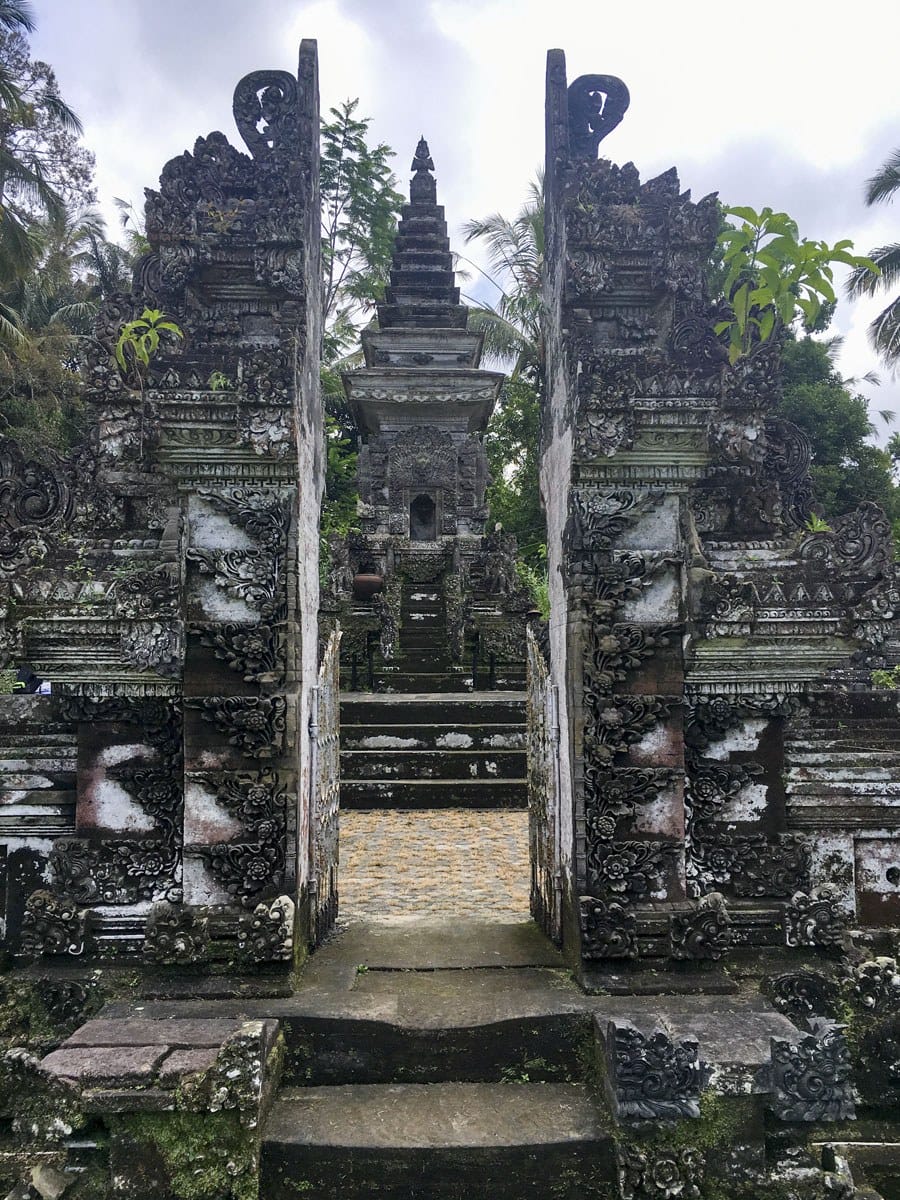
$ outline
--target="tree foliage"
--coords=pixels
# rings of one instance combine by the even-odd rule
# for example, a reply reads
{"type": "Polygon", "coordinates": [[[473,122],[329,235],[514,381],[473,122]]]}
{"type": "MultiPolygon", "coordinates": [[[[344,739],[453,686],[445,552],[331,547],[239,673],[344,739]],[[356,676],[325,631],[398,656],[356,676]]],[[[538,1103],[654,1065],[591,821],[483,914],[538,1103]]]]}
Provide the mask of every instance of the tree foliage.
{"type": "Polygon", "coordinates": [[[871,260],[851,253],[852,241],[845,239],[830,246],[825,242],[800,238],[797,224],[785,213],[766,207],[759,212],[747,206],[723,208],[724,215],[740,222],[737,226],[729,224],[719,233],[718,242],[724,274],[722,293],[732,312],[715,326],[716,332],[726,337],[730,362],[750,353],[755,344],[767,342],[777,329],[798,325],[809,331],[819,327],[824,306],[833,306],[836,301],[833,276],[834,264],[843,264],[871,275],[879,269],[871,260]]]}
{"type": "Polygon", "coordinates": [[[467,242],[480,241],[485,244],[492,274],[487,277],[499,296],[495,304],[476,306],[470,311],[469,326],[484,333],[486,357],[511,371],[488,427],[485,443],[493,478],[487,494],[491,522],[500,522],[506,530],[515,533],[523,559],[539,568],[546,560],[546,523],[540,497],[540,413],[544,382],[544,347],[541,327],[544,256],[544,209],[541,177],[530,183],[525,203],[511,220],[497,213],[483,219],[468,221],[463,227],[467,242]]]}
{"type": "Polygon", "coordinates": [[[893,479],[891,454],[870,443],[873,430],[865,397],[851,390],[834,369],[827,344],[805,336],[799,340],[787,339],[783,350],[784,390],[778,413],[801,427],[810,440],[813,458],[811,470],[817,500],[821,503],[827,518],[834,518],[851,510],[864,501],[873,501],[882,506],[900,534],[900,490],[893,479]]]}
{"type": "Polygon", "coordinates": [[[340,372],[359,362],[358,341],[361,327],[385,292],[403,196],[395,189],[396,179],[389,166],[394,152],[385,144],[369,145],[369,118],[357,117],[358,98],[330,110],[330,120],[321,122],[321,180],[324,325],[322,381],[326,442],[326,473],[322,520],[323,537],[332,532],[346,532],[356,521],[358,434],[344,394],[340,372]]]}
{"type": "Polygon", "coordinates": [[[368,141],[369,119],[356,116],[359,100],[354,98],[329,111],[331,120],[322,122],[320,180],[322,208],[322,243],[324,278],[323,304],[325,325],[324,360],[330,366],[345,353],[358,337],[360,319],[370,315],[387,282],[399,211],[404,198],[395,188],[396,180],[388,162],[395,154],[384,142],[371,147],[368,141]]]}
{"type": "Polygon", "coordinates": [[[65,449],[82,433],[82,383],[78,370],[83,346],[100,298],[128,286],[132,256],[106,239],[102,220],[93,208],[93,156],[79,143],[80,122],[61,96],[52,68],[31,58],[24,35],[33,27],[29,6],[17,0],[0,0],[0,434],[11,434],[27,445],[38,443],[65,449]]]}
{"type": "Polygon", "coordinates": [[[526,201],[512,221],[497,212],[484,219],[467,221],[462,227],[466,242],[481,241],[486,247],[491,273],[486,278],[498,294],[495,304],[474,305],[470,313],[470,327],[484,334],[486,357],[510,367],[513,378],[523,375],[537,390],[543,387],[542,286],[545,249],[543,187],[540,175],[530,183],[526,201]]]}

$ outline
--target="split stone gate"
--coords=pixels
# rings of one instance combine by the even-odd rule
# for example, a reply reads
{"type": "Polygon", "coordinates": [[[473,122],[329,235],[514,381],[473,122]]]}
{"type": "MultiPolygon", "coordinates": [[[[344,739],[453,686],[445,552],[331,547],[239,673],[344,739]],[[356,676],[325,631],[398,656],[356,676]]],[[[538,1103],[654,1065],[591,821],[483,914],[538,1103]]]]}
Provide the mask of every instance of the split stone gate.
{"type": "MultiPolygon", "coordinates": [[[[811,533],[810,447],[800,431],[770,413],[780,385],[776,342],[730,367],[716,337],[703,275],[719,222],[714,198],[693,202],[673,170],[642,184],[635,167],[597,159],[599,141],[624,115],[628,90],[614,77],[588,75],[568,85],[561,53],[550,53],[547,87],[546,393],[542,485],[548,523],[552,609],[548,630],[528,636],[534,913],[587,980],[613,961],[637,973],[762,949],[830,951],[853,926],[874,944],[900,921],[895,692],[871,689],[871,669],[896,661],[898,586],[887,519],[871,504],[811,533]]],[[[317,79],[314,43],[303,43],[299,74],[259,71],[237,85],[233,110],[249,156],[214,132],[164,167],[159,188],[147,194],[148,253],[137,266],[133,293],[106,303],[97,322],[87,377],[92,435],[69,459],[29,458],[11,441],[0,445],[2,653],[53,681],[53,695],[2,699],[4,942],[13,961],[115,960],[241,968],[289,962],[328,930],[337,905],[336,694],[338,636],[319,639],[318,517],[323,473],[319,390],[320,300],[317,79]],[[143,374],[122,375],[112,355],[121,327],[147,307],[163,311],[181,326],[143,374]]],[[[371,364],[348,384],[373,405],[416,400],[416,383],[449,353],[447,411],[460,412],[461,376],[481,379],[462,308],[450,296],[427,330],[405,328],[402,297],[370,343],[371,364]]],[[[479,424],[437,438],[416,469],[426,476],[457,434],[471,440],[473,486],[460,508],[419,513],[435,543],[446,537],[484,550],[479,424]]],[[[433,179],[421,161],[407,218],[413,233],[419,204],[433,204],[433,179]]],[[[524,617],[512,604],[497,618],[525,655],[524,617]]],[[[387,529],[409,548],[409,530],[387,529]]]]}

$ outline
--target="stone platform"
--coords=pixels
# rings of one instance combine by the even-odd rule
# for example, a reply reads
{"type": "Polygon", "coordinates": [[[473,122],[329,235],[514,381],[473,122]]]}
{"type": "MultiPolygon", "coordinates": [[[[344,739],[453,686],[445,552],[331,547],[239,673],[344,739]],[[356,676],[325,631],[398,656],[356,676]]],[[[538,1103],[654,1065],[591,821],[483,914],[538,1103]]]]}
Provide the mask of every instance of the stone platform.
{"type": "Polygon", "coordinates": [[[744,1137],[739,1164],[725,1143],[706,1159],[708,1172],[762,1169],[764,1113],[786,1111],[785,1079],[777,1074],[776,1045],[802,1055],[805,1034],[754,992],[703,993],[701,977],[691,979],[692,995],[588,995],[573,982],[560,954],[531,921],[477,922],[458,919],[357,923],[339,931],[310,958],[293,994],[194,996],[176,980],[169,997],[111,1004],[41,1063],[43,1073],[81,1092],[86,1108],[178,1118],[186,1101],[195,1113],[226,1095],[242,1114],[251,1157],[259,1153],[261,1195],[277,1200],[297,1195],[459,1198],[465,1191],[502,1197],[614,1197],[621,1156],[615,1142],[631,1137],[635,1121],[695,1121],[706,1139],[718,1136],[708,1122],[710,1096],[727,1131],[739,1120],[744,1137]],[[232,1097],[226,1087],[234,1068],[242,1082],[232,1097]],[[136,1069],[125,1078],[120,1065],[134,1061],[136,1069]],[[118,1057],[118,1084],[110,1089],[118,1057]]]}

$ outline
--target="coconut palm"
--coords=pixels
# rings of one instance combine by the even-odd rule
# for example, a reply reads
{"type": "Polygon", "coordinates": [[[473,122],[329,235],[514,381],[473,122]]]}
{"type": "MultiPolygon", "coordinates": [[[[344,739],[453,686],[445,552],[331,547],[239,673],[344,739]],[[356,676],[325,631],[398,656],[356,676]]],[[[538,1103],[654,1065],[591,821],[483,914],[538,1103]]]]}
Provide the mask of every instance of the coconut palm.
{"type": "Polygon", "coordinates": [[[490,268],[493,274],[486,277],[499,293],[495,304],[477,305],[470,310],[470,327],[484,333],[486,353],[489,359],[512,364],[512,378],[523,375],[537,387],[541,386],[543,347],[541,328],[542,276],[544,257],[544,212],[542,179],[538,176],[529,186],[527,197],[518,214],[511,220],[497,213],[480,220],[470,220],[462,226],[466,242],[481,240],[486,244],[490,268]]]}
{"type": "MultiPolygon", "coordinates": [[[[887,293],[900,281],[900,242],[893,242],[870,250],[868,257],[879,267],[880,274],[876,274],[864,266],[854,269],[846,285],[850,296],[874,296],[887,293]]],[[[894,296],[869,326],[869,336],[873,346],[887,365],[893,367],[900,365],[900,294],[894,296]]],[[[900,149],[896,149],[877,172],[867,181],[865,199],[868,206],[885,201],[890,202],[900,190],[900,149]]]]}

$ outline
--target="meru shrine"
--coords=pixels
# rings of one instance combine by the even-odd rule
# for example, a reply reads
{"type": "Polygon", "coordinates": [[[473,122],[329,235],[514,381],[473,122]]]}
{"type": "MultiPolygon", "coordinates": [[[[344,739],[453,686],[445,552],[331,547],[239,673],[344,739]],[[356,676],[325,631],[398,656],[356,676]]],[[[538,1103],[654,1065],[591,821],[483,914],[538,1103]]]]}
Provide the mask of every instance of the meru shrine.
{"type": "Polygon", "coordinates": [[[541,490],[548,531],[550,617],[544,621],[518,576],[515,541],[488,520],[485,432],[505,377],[482,366],[482,336],[469,328],[428,143],[416,147],[387,290],[343,386],[360,435],[358,528],[319,543],[326,447],[319,380],[322,333],[318,78],[315,41],[302,42],[298,74],[262,69],[237,83],[233,114],[246,151],[215,131],[166,164],[145,205],[149,243],[129,293],[105,304],[95,326],[86,381],[92,433],[71,457],[29,453],[0,439],[0,666],[31,669],[50,693],[0,695],[0,1196],[10,1200],[469,1200],[896,1200],[900,1195],[900,733],[897,689],[873,687],[872,672],[900,665],[900,585],[887,518],[869,503],[829,524],[815,520],[808,439],[771,411],[781,388],[777,338],[730,365],[704,275],[720,223],[715,196],[694,202],[673,169],[651,180],[600,156],[600,143],[625,117],[629,91],[614,75],[568,77],[561,50],[547,58],[541,490]],[[531,917],[494,919],[489,899],[451,920],[342,920],[341,815],[408,816],[411,860],[439,893],[444,863],[415,844],[416,821],[453,808],[472,821],[526,815],[531,917]],[[123,328],[148,308],[178,325],[145,370],[122,370],[115,353],[123,328]]]}

